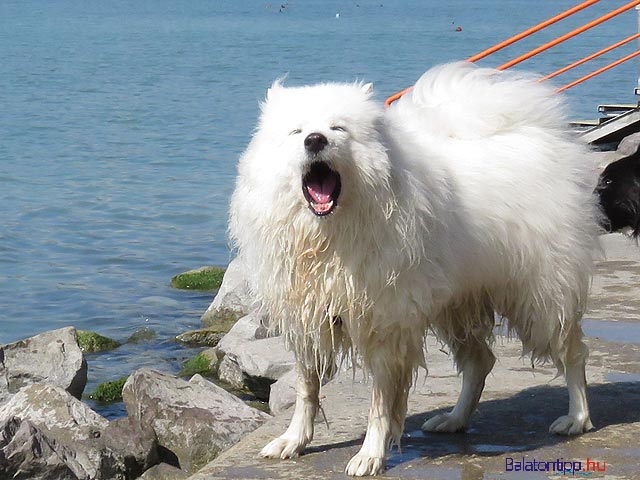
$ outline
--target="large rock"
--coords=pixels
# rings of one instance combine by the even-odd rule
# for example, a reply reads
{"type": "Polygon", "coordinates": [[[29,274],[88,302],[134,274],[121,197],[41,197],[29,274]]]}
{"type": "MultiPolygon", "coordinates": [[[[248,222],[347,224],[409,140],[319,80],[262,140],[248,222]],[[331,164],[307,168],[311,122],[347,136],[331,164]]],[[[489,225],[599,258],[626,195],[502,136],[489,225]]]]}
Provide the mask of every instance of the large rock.
{"type": "Polygon", "coordinates": [[[229,352],[235,352],[242,349],[245,344],[249,341],[267,338],[268,334],[268,330],[266,326],[266,317],[256,310],[241,318],[237,321],[229,331],[218,343],[217,348],[218,352],[225,354],[229,352]]]}
{"type": "Polygon", "coordinates": [[[33,384],[23,388],[0,408],[0,419],[20,419],[21,423],[17,425],[16,420],[5,426],[6,438],[0,460],[10,465],[6,468],[31,469],[39,472],[50,464],[53,471],[43,470],[42,478],[57,478],[58,472],[70,471],[68,478],[126,480],[135,478],[142,471],[131,466],[131,450],[137,451],[137,447],[124,447],[118,452],[117,441],[109,441],[104,435],[108,430],[109,422],[60,387],[44,384],[33,384]],[[26,447],[19,447],[21,443],[26,447]]]}
{"type": "Polygon", "coordinates": [[[132,374],[124,387],[123,398],[130,417],[141,424],[153,428],[164,453],[161,459],[167,463],[176,464],[183,470],[192,473],[216,457],[218,453],[234,444],[244,435],[261,425],[269,416],[248,406],[236,397],[197,374],[188,382],[166,374],[147,369],[141,369],[132,374]]]}
{"type": "Polygon", "coordinates": [[[140,478],[140,480],[183,480],[187,479],[189,475],[181,470],[171,465],[165,463],[161,463],[153,467],[145,472],[140,478]]]}
{"type": "Polygon", "coordinates": [[[244,263],[240,257],[236,257],[228,266],[224,275],[222,284],[212,303],[201,317],[201,322],[203,327],[208,327],[213,325],[222,319],[227,320],[232,319],[236,320],[255,308],[255,301],[251,294],[244,263]]]}
{"type": "Polygon", "coordinates": [[[27,420],[22,420],[16,417],[9,417],[0,424],[0,470],[1,478],[15,478],[35,480],[78,480],[85,477],[79,477],[75,472],[81,470],[73,459],[73,453],[58,443],[39,427],[27,420]],[[73,469],[69,466],[70,462],[74,467],[73,469]]]}
{"type": "Polygon", "coordinates": [[[270,385],[269,408],[273,415],[278,415],[288,409],[295,403],[296,397],[297,372],[294,368],[281,377],[274,383],[270,385]]]}
{"type": "Polygon", "coordinates": [[[126,478],[136,479],[144,472],[159,462],[158,443],[154,430],[149,426],[143,425],[127,417],[111,421],[102,434],[104,440],[105,446],[113,452],[119,460],[123,462],[125,469],[126,478]]]}
{"type": "Polygon", "coordinates": [[[282,337],[271,337],[252,341],[238,342],[234,348],[229,348],[225,351],[225,355],[220,364],[218,374],[221,379],[239,388],[247,390],[254,394],[259,399],[265,401],[269,399],[270,385],[288,372],[295,366],[295,355],[286,349],[282,337]]]}
{"type": "Polygon", "coordinates": [[[85,404],[73,397],[59,387],[47,384],[33,384],[23,388],[6,403],[0,407],[0,418],[6,418],[13,416],[29,420],[53,433],[61,440],[68,442],[80,442],[98,437],[109,424],[108,420],[96,413],[85,404]]]}
{"type": "Polygon", "coordinates": [[[30,338],[9,344],[0,347],[0,403],[8,399],[21,388],[26,385],[43,382],[59,386],[67,391],[76,398],[81,398],[87,379],[87,365],[78,343],[76,331],[72,326],[43,333],[30,338]]]}
{"type": "Polygon", "coordinates": [[[624,138],[619,144],[616,151],[619,155],[624,156],[628,156],[633,154],[637,152],[640,144],[640,132],[636,132],[624,138]]]}

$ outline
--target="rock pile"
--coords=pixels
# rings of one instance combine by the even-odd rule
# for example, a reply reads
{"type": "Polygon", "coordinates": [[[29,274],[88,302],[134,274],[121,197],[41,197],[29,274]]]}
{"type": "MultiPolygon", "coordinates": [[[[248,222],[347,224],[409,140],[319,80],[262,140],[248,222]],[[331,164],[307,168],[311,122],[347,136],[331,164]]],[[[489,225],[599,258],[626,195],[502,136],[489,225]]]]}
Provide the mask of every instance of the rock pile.
{"type": "MultiPolygon", "coordinates": [[[[267,414],[249,406],[237,397],[197,374],[186,380],[149,369],[141,369],[130,375],[123,388],[123,399],[129,417],[109,421],[80,401],[87,381],[87,365],[74,327],[67,327],[0,347],[0,478],[27,478],[35,480],[103,479],[124,480],[140,478],[149,480],[186,478],[270,418],[267,414]]],[[[219,293],[203,318],[203,327],[214,332],[182,337],[195,338],[201,337],[214,346],[199,355],[212,361],[212,368],[222,380],[265,401],[269,400],[273,413],[285,410],[295,399],[294,356],[285,349],[282,338],[269,336],[265,320],[251,298],[240,260],[236,260],[229,266],[219,293]]]]}
{"type": "MultiPolygon", "coordinates": [[[[287,350],[282,337],[271,335],[267,327],[269,321],[260,310],[260,306],[252,297],[242,259],[237,257],[228,266],[219,292],[201,319],[203,329],[193,332],[200,335],[208,329],[215,329],[219,326],[228,323],[231,316],[233,327],[211,348],[201,354],[216,363],[209,366],[209,370],[217,372],[218,377],[240,391],[248,392],[259,400],[268,401],[271,413],[278,413],[286,409],[295,402],[295,385],[296,377],[294,372],[295,360],[293,353],[287,350]]],[[[188,332],[181,337],[189,337],[192,333],[188,332]]]]}

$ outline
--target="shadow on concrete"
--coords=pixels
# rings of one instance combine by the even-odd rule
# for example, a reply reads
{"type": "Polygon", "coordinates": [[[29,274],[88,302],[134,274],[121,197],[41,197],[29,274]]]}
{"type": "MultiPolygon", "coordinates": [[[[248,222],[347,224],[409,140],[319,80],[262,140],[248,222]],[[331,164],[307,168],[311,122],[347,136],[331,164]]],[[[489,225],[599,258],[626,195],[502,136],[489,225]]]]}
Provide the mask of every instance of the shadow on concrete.
{"type": "MultiPolygon", "coordinates": [[[[451,409],[440,409],[408,417],[405,426],[401,451],[395,447],[389,456],[387,469],[421,458],[432,459],[454,454],[463,455],[497,456],[515,452],[524,452],[564,443],[572,438],[552,434],[548,432],[549,425],[558,417],[568,412],[568,395],[565,386],[539,386],[527,389],[506,399],[481,401],[466,432],[453,434],[423,433],[420,428],[424,421],[434,415],[446,412],[451,409]]],[[[597,430],[610,426],[640,422],[640,382],[617,382],[590,386],[588,391],[592,420],[597,430]]],[[[361,437],[350,441],[313,446],[307,449],[307,454],[347,449],[354,455],[362,442],[361,437]]]]}
{"type": "MultiPolygon", "coordinates": [[[[441,409],[422,415],[415,415],[407,419],[403,441],[402,453],[394,452],[390,459],[389,466],[417,457],[433,458],[453,454],[473,454],[483,456],[502,455],[509,452],[523,452],[565,442],[572,438],[549,433],[548,428],[555,419],[568,412],[568,393],[564,386],[540,386],[527,389],[509,398],[481,402],[466,433],[454,434],[423,433],[420,428],[425,419],[450,409],[441,409]]],[[[640,382],[620,382],[590,386],[588,392],[592,420],[596,430],[610,426],[640,422],[640,382]]]]}

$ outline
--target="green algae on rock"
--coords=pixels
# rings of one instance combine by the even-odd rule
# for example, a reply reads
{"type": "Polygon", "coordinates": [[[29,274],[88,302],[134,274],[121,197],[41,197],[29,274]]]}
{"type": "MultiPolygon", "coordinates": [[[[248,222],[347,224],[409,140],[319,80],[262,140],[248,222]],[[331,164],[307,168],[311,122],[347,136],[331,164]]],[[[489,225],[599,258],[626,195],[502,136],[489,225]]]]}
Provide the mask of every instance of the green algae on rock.
{"type": "Polygon", "coordinates": [[[209,309],[201,316],[201,324],[203,328],[208,328],[216,325],[220,323],[234,323],[247,314],[246,312],[239,310],[235,310],[224,307],[220,309],[209,309]]]}
{"type": "Polygon", "coordinates": [[[83,353],[91,353],[109,351],[114,349],[120,346],[120,343],[116,341],[92,331],[77,330],[78,343],[83,353]]]}
{"type": "Polygon", "coordinates": [[[215,347],[221,339],[237,322],[237,317],[235,316],[221,316],[213,323],[205,328],[188,331],[176,336],[176,341],[191,346],[202,346],[215,347]]]}
{"type": "Polygon", "coordinates": [[[154,330],[148,327],[141,327],[134,332],[127,340],[126,343],[139,343],[151,340],[155,338],[157,334],[154,330]]]}
{"type": "Polygon", "coordinates": [[[129,376],[125,376],[117,380],[105,382],[98,385],[93,393],[89,394],[89,398],[97,402],[104,403],[110,403],[122,401],[122,389],[129,376]]]}
{"type": "Polygon", "coordinates": [[[190,377],[196,374],[200,374],[204,376],[211,376],[216,375],[219,362],[219,357],[217,351],[213,349],[208,349],[198,354],[194,357],[185,362],[182,369],[178,375],[181,377],[190,377]]]}
{"type": "Polygon", "coordinates": [[[173,288],[182,289],[210,291],[220,289],[225,271],[225,268],[206,266],[200,268],[188,271],[174,276],[171,280],[171,285],[173,288]]]}

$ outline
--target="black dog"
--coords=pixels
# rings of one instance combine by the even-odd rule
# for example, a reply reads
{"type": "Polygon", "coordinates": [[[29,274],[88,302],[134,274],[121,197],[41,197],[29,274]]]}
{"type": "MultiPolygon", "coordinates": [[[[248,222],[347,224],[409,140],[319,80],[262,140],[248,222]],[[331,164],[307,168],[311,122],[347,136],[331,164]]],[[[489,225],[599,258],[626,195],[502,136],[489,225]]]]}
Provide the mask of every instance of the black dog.
{"type": "Polygon", "coordinates": [[[595,192],[599,196],[599,200],[604,216],[602,220],[602,227],[609,232],[615,232],[630,227],[632,236],[637,239],[640,235],[640,150],[633,154],[609,164],[601,174],[595,192]]]}

